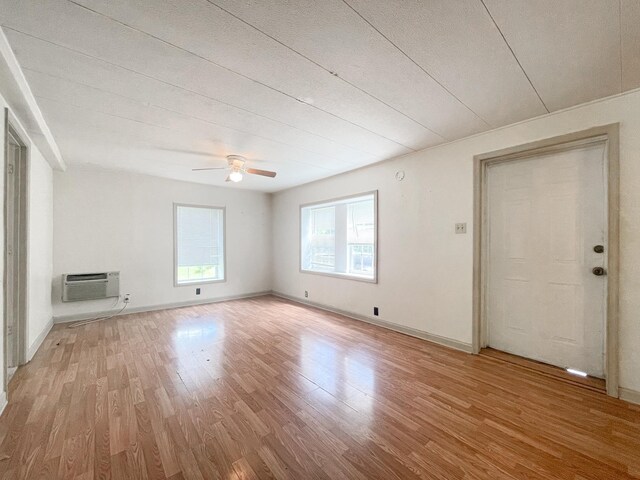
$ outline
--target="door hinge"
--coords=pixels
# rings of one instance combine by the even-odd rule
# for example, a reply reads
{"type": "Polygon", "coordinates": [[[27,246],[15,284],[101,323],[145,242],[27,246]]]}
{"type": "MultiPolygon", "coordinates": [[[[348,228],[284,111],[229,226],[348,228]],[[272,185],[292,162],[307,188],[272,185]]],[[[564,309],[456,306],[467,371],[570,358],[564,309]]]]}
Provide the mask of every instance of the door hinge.
{"type": "Polygon", "coordinates": [[[13,329],[12,325],[8,325],[7,328],[7,335],[12,335],[12,329],[13,329]]]}
{"type": "Polygon", "coordinates": [[[9,163],[7,167],[8,169],[8,174],[13,174],[14,172],[14,165],[10,163],[9,163]]]}

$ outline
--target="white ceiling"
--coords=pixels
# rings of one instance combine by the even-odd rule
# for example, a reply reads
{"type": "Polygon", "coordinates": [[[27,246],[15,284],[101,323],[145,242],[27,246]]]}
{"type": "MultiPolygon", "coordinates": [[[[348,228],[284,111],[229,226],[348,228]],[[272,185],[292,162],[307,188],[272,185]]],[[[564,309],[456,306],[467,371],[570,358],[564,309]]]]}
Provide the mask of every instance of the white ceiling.
{"type": "Polygon", "coordinates": [[[216,185],[224,185],[225,171],[191,172],[191,168],[224,165],[224,154],[241,154],[252,160],[250,166],[278,171],[276,179],[249,177],[233,187],[274,191],[616,93],[640,87],[640,0],[294,0],[267,2],[260,0],[1,0],[0,22],[67,164],[91,164],[216,185]]]}

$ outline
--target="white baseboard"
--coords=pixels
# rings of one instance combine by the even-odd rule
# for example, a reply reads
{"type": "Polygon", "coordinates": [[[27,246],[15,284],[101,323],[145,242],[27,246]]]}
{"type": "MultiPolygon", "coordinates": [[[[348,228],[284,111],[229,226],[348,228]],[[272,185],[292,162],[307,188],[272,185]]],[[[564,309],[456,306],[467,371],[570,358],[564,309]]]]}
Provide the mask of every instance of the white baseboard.
{"type": "Polygon", "coordinates": [[[29,362],[33,357],[41,345],[52,328],[54,324],[53,316],[43,329],[32,345],[28,349],[26,361],[29,362]]]}
{"type": "MultiPolygon", "coordinates": [[[[200,305],[216,303],[233,300],[250,298],[272,294],[270,290],[252,293],[212,298],[162,304],[147,306],[128,308],[114,316],[124,315],[176,308],[200,305]]],[[[56,324],[87,320],[103,316],[108,316],[114,313],[113,311],[96,311],[78,314],[64,315],[54,317],[52,321],[56,324]]]]}
{"type": "Polygon", "coordinates": [[[619,387],[619,398],[628,402],[640,405],[640,391],[619,387]]]}
{"type": "Polygon", "coordinates": [[[341,315],[388,329],[411,336],[432,342],[444,346],[468,353],[473,353],[472,344],[463,342],[450,338],[437,335],[385,321],[368,317],[354,313],[338,309],[333,307],[284,294],[276,291],[271,291],[273,295],[301,304],[310,306],[341,315]]]}

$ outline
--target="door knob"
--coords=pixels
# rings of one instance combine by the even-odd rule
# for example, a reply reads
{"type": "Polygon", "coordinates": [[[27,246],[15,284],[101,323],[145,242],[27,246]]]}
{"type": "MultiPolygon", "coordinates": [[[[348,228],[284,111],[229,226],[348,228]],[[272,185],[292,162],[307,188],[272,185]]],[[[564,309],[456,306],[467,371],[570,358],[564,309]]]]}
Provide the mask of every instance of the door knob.
{"type": "Polygon", "coordinates": [[[601,267],[595,267],[591,270],[594,275],[599,276],[605,275],[605,269],[601,267]]]}
{"type": "Polygon", "coordinates": [[[602,245],[595,245],[593,248],[594,252],[599,253],[603,253],[604,251],[604,246],[602,245]]]}

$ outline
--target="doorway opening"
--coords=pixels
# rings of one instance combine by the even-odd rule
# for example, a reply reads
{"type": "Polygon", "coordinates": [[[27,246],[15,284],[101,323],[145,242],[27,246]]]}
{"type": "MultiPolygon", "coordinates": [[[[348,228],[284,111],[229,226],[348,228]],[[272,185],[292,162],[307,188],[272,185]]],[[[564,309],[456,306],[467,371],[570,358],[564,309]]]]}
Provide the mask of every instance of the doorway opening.
{"type": "Polygon", "coordinates": [[[474,237],[473,348],[475,354],[487,347],[560,368],[565,372],[579,371],[604,380],[608,395],[618,397],[618,222],[619,214],[618,125],[614,124],[477,156],[474,160],[474,237]]]}
{"type": "Polygon", "coordinates": [[[5,247],[4,252],[4,367],[4,387],[6,392],[9,381],[19,365],[25,363],[26,350],[25,345],[26,340],[27,286],[27,211],[28,165],[27,146],[9,120],[8,111],[5,109],[5,166],[4,179],[5,183],[4,236],[5,247]]]}

